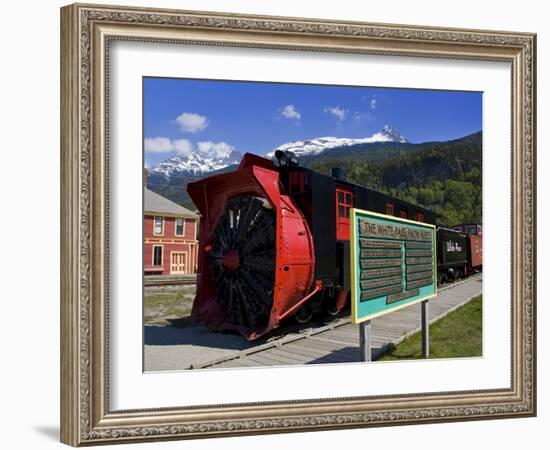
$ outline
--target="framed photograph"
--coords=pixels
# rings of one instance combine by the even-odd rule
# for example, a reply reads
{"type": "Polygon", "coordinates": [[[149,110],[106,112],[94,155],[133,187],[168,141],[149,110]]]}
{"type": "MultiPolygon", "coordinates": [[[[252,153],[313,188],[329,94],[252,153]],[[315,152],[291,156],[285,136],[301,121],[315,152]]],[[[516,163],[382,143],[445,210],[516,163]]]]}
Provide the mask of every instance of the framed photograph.
{"type": "Polygon", "coordinates": [[[535,265],[536,35],[529,33],[459,29],[74,4],[61,9],[61,236],[61,441],[69,445],[83,445],[532,416],[536,414],[536,269],[535,265]]]}

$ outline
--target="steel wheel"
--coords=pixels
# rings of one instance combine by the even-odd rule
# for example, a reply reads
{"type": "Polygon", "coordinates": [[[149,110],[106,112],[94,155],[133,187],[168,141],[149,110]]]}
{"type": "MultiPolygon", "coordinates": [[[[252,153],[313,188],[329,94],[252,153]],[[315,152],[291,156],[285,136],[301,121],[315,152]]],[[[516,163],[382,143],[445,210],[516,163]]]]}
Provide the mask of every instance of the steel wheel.
{"type": "Polygon", "coordinates": [[[296,321],[301,324],[304,324],[310,321],[312,317],[313,313],[311,307],[308,303],[306,303],[297,310],[295,314],[296,321]]]}
{"type": "Polygon", "coordinates": [[[336,300],[334,300],[326,309],[327,314],[330,316],[334,317],[339,315],[341,311],[341,309],[338,309],[336,306],[336,300]]]}
{"type": "Polygon", "coordinates": [[[219,303],[225,307],[228,321],[233,324],[251,327],[262,325],[268,320],[272,305],[275,273],[275,216],[267,200],[248,195],[231,198],[213,232],[212,250],[209,255],[213,276],[213,282],[219,303]]]}

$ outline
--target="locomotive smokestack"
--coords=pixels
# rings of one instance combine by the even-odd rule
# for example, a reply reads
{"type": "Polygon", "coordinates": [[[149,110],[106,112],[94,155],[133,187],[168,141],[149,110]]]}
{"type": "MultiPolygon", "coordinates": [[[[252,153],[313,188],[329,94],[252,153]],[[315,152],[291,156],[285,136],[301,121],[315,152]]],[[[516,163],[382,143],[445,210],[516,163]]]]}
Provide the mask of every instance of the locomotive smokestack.
{"type": "Polygon", "coordinates": [[[298,166],[299,164],[298,160],[294,153],[289,151],[286,151],[278,150],[276,151],[275,152],[275,158],[278,160],[279,166],[298,166]]]}
{"type": "Polygon", "coordinates": [[[337,179],[346,180],[346,171],[344,168],[338,167],[333,167],[335,168],[331,168],[331,175],[332,177],[337,179]]]}

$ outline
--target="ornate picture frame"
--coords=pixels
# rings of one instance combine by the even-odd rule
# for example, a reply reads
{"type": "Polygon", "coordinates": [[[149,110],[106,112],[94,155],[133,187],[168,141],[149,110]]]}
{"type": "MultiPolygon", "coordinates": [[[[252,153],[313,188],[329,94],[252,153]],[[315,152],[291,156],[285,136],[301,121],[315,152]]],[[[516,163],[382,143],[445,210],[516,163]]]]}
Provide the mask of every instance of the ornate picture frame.
{"type": "Polygon", "coordinates": [[[75,4],[61,9],[61,407],[61,441],[72,446],[157,440],[338,429],[344,428],[532,416],[536,414],[536,110],[536,38],[534,34],[306,19],[75,4]],[[511,234],[511,386],[507,389],[427,393],[383,396],[279,401],[270,402],[114,411],[109,406],[109,353],[108,254],[109,118],[106,106],[109,93],[108,69],[110,44],[116,40],[240,47],[415,57],[507,62],[511,64],[512,133],[511,234]]]}

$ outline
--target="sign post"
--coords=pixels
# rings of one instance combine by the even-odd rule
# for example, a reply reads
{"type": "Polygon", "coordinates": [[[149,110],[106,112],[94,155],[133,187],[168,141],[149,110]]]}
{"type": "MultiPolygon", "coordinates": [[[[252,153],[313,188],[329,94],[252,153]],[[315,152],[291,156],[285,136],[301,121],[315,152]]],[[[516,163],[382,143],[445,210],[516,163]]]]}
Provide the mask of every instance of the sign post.
{"type": "Polygon", "coordinates": [[[429,358],[429,300],[422,301],[422,321],[421,319],[422,325],[422,353],[424,358],[429,358]]]}
{"type": "Polygon", "coordinates": [[[370,319],[359,324],[360,330],[360,342],[361,362],[372,362],[371,339],[371,324],[370,319]]]}
{"type": "Polygon", "coordinates": [[[421,302],[422,308],[422,350],[425,357],[429,356],[429,327],[428,300],[437,295],[437,279],[435,233],[435,225],[427,224],[353,208],[351,212],[351,238],[350,242],[351,274],[352,322],[360,325],[361,360],[371,362],[371,319],[387,314],[413,304],[421,302]]]}

